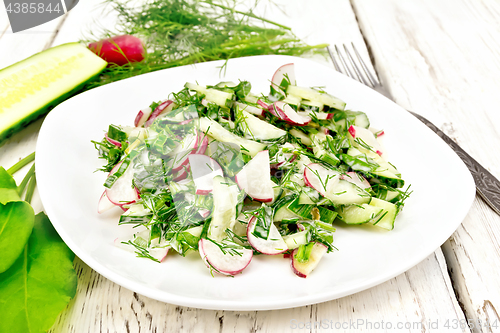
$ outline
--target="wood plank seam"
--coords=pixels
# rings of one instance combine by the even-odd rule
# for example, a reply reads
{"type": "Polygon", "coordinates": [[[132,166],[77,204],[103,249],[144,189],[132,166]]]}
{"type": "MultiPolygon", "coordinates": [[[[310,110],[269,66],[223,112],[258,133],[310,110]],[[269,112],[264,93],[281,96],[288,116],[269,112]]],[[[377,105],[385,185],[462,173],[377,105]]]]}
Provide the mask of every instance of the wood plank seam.
{"type": "MultiPolygon", "coordinates": [[[[380,80],[376,65],[376,59],[371,47],[371,44],[369,39],[365,34],[363,30],[364,24],[360,21],[358,13],[356,6],[353,2],[353,0],[349,0],[355,17],[359,27],[361,35],[362,35],[364,40],[371,60],[377,76],[380,80]]],[[[447,248],[441,245],[441,248],[445,257],[446,264],[448,275],[450,279],[454,293],[455,293],[455,298],[458,303],[465,318],[469,319],[475,317],[468,314],[464,305],[461,301],[461,296],[457,287],[453,279],[448,267],[450,267],[448,257],[449,253],[447,253],[447,248]]]]}
{"type": "Polygon", "coordinates": [[[43,50],[45,50],[53,46],[54,41],[56,38],[63,25],[66,21],[67,18],[69,14],[67,13],[65,13],[62,18],[55,30],[52,37],[49,40],[44,47],[43,50]]]}

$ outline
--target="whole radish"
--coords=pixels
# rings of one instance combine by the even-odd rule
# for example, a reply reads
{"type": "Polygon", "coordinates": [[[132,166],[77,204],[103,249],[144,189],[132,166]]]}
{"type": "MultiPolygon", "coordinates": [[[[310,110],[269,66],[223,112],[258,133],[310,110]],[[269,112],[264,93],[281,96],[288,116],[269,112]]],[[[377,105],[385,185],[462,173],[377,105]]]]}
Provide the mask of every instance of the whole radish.
{"type": "Polygon", "coordinates": [[[108,62],[121,66],[130,62],[139,62],[143,60],[145,52],[142,42],[139,38],[129,35],[122,35],[105,39],[95,42],[89,44],[89,49],[96,54],[108,62]]]}

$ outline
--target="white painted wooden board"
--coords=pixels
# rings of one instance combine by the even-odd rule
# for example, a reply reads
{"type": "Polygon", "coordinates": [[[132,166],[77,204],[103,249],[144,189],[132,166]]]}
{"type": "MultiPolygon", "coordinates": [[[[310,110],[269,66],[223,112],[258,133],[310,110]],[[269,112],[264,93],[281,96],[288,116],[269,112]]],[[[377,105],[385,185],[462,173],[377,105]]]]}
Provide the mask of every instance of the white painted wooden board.
{"type": "MultiPolygon", "coordinates": [[[[146,298],[124,289],[101,276],[77,259],[75,263],[79,276],[78,294],[61,315],[51,332],[126,332],[128,327],[129,332],[166,332],[231,331],[288,332],[293,331],[294,318],[297,324],[324,320],[339,324],[362,320],[373,323],[390,322],[394,325],[398,323],[418,323],[404,331],[415,332],[427,331],[438,332],[427,323],[437,320],[461,320],[465,318],[455,298],[442,254],[440,250],[409,271],[375,288],[341,299],[316,305],[287,310],[252,312],[211,311],[178,307],[146,298]]],[[[331,43],[346,43],[353,40],[364,56],[369,59],[350,4],[347,0],[325,2],[320,0],[310,1],[306,5],[300,0],[288,1],[277,1],[283,12],[269,5],[262,9],[274,20],[292,26],[296,34],[312,44],[324,42],[331,43]]],[[[101,22],[99,14],[90,4],[96,0],[87,0],[83,6],[74,8],[61,26],[57,34],[51,31],[39,35],[58,44],[82,38],[81,25],[94,20],[101,22]]],[[[13,138],[5,145],[0,148],[0,165],[9,166],[33,150],[38,123],[13,138]]],[[[0,50],[0,67],[21,59],[23,54],[13,60],[12,55],[3,59],[0,50]]],[[[26,48],[28,44],[21,42],[25,53],[40,51],[26,48]]],[[[21,48],[11,37],[9,43],[15,48],[21,48]]],[[[374,331],[368,327],[357,326],[366,332],[374,331]]],[[[325,329],[317,328],[310,331],[321,332],[325,329]]],[[[356,331],[351,327],[341,331],[356,331]]],[[[5,40],[2,36],[0,40],[0,46],[5,40]]],[[[320,62],[327,59],[314,58],[320,62]]]]}
{"type": "MultiPolygon", "coordinates": [[[[377,61],[377,68],[399,103],[431,119],[498,178],[500,177],[500,157],[497,153],[500,143],[499,128],[500,80],[498,76],[500,69],[500,4],[496,1],[434,1],[420,0],[411,2],[390,0],[364,1],[355,0],[354,4],[364,34],[369,43],[377,61]]],[[[460,302],[464,307],[468,318],[477,326],[478,321],[497,321],[500,331],[500,218],[481,199],[477,199],[463,224],[445,244],[443,248],[460,302]]],[[[474,332],[489,330],[475,327],[474,332]]]]}

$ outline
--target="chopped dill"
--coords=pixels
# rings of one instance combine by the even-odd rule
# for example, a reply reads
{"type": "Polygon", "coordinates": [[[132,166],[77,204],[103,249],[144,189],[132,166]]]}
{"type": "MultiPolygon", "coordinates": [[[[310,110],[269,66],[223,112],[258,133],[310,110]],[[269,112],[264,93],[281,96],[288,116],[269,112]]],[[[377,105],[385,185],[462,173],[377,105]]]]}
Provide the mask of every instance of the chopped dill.
{"type": "Polygon", "coordinates": [[[308,52],[324,52],[325,44],[311,46],[304,43],[293,34],[290,28],[254,14],[251,9],[245,12],[234,9],[237,4],[236,0],[156,0],[148,1],[141,6],[134,6],[133,1],[108,0],[104,2],[118,14],[118,22],[113,30],[103,29],[85,41],[89,42],[118,35],[129,34],[140,38],[145,46],[146,52],[143,61],[128,64],[121,66],[111,65],[103,71],[99,78],[87,84],[88,89],[137,75],[163,69],[214,60],[226,60],[221,67],[221,73],[227,66],[227,59],[254,55],[273,54],[298,56],[308,52]]]}

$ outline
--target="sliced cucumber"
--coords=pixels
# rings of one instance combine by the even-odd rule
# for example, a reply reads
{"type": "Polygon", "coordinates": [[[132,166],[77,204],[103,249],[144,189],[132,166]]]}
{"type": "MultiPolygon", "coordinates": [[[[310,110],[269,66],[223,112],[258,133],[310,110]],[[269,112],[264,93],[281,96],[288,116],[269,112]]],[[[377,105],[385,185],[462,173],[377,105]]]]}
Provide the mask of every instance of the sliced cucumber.
{"type": "Polygon", "coordinates": [[[291,95],[289,95],[282,101],[290,105],[292,105],[299,109],[301,104],[301,98],[291,95]]]}
{"type": "Polygon", "coordinates": [[[333,188],[326,193],[325,196],[327,198],[335,205],[340,205],[361,204],[370,202],[370,194],[364,190],[353,184],[345,180],[340,179],[333,188]]]}
{"type": "Polygon", "coordinates": [[[351,111],[351,115],[352,113],[355,117],[354,125],[368,129],[370,125],[370,124],[369,120],[367,116],[364,112],[359,112],[361,111],[355,112],[351,111]]]}
{"type": "Polygon", "coordinates": [[[394,223],[397,213],[397,207],[395,204],[376,198],[372,198],[369,205],[377,208],[381,208],[383,211],[382,215],[375,221],[373,223],[377,226],[391,231],[394,227],[394,223]]]}
{"type": "Polygon", "coordinates": [[[301,104],[301,108],[305,110],[306,111],[311,111],[318,112],[322,111],[324,107],[323,103],[321,103],[317,101],[302,100],[301,104]]]}
{"type": "Polygon", "coordinates": [[[244,134],[247,139],[268,140],[272,140],[277,139],[287,134],[287,132],[283,130],[278,128],[266,121],[262,120],[255,116],[243,110],[242,109],[239,119],[238,125],[244,134]]]}
{"type": "Polygon", "coordinates": [[[241,153],[247,154],[253,157],[259,152],[263,150],[267,146],[257,142],[242,138],[230,132],[220,125],[219,123],[204,117],[199,119],[199,123],[201,132],[206,133],[218,141],[223,142],[233,143],[244,148],[241,153]]]}
{"type": "Polygon", "coordinates": [[[213,190],[214,204],[211,222],[208,231],[208,237],[216,241],[221,241],[227,237],[226,229],[232,230],[236,222],[236,206],[238,202],[238,197],[239,191],[237,185],[229,179],[219,176],[213,177],[213,190]]]}
{"type": "Polygon", "coordinates": [[[97,75],[106,67],[107,63],[84,46],[78,43],[68,43],[47,50],[8,67],[0,71],[0,143],[4,140],[50,110],[53,107],[82,88],[85,83],[97,75]]]}
{"type": "Polygon", "coordinates": [[[207,88],[206,87],[191,83],[187,82],[184,86],[190,90],[196,91],[200,93],[205,95],[205,99],[210,102],[212,102],[222,107],[229,107],[231,106],[234,95],[233,93],[226,92],[215,89],[207,88]]]}
{"type": "Polygon", "coordinates": [[[318,103],[321,103],[335,109],[344,110],[346,103],[339,99],[333,96],[326,93],[320,92],[311,88],[302,87],[291,85],[287,86],[287,94],[318,103]]]}
{"type": "Polygon", "coordinates": [[[288,247],[289,250],[297,248],[301,245],[306,244],[309,242],[308,237],[308,232],[309,231],[305,230],[293,234],[287,235],[282,237],[288,247]]]}
{"type": "Polygon", "coordinates": [[[344,222],[348,224],[360,224],[367,223],[375,219],[380,216],[383,210],[382,208],[372,206],[368,204],[363,204],[358,206],[354,205],[343,207],[337,209],[338,217],[340,219],[344,222]]]}
{"type": "Polygon", "coordinates": [[[279,221],[296,219],[300,218],[298,215],[290,211],[287,207],[287,205],[285,205],[277,210],[275,213],[273,220],[275,222],[279,222],[279,221]]]}
{"type": "Polygon", "coordinates": [[[296,138],[303,144],[307,146],[310,146],[312,143],[311,139],[303,132],[299,130],[293,128],[289,130],[289,133],[296,138]]]}
{"type": "Polygon", "coordinates": [[[299,197],[299,204],[318,204],[316,203],[320,200],[320,196],[317,191],[313,189],[308,187],[304,187],[299,197]]]}

